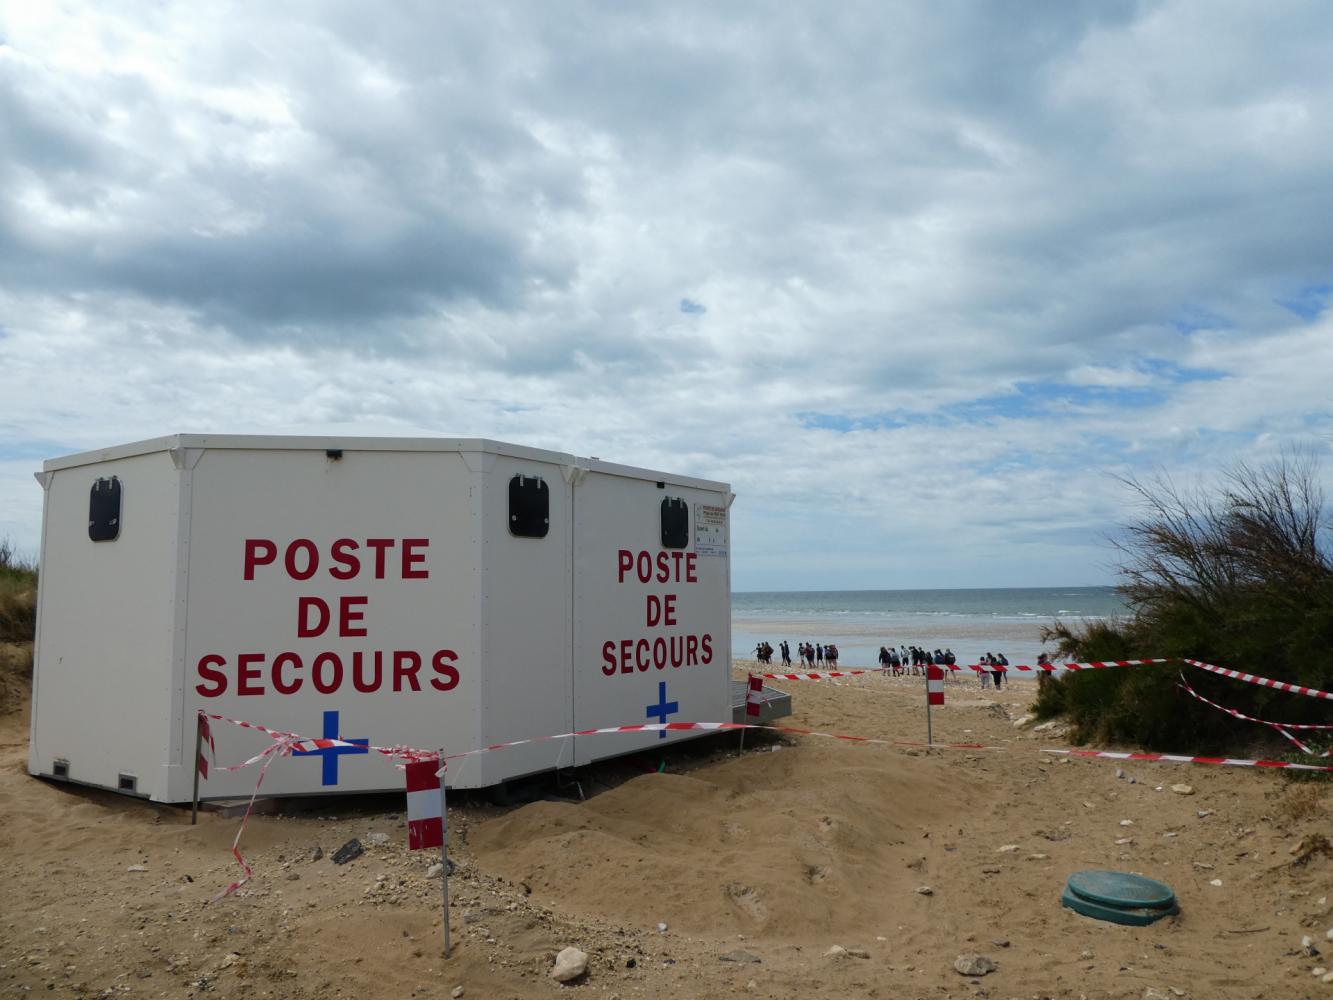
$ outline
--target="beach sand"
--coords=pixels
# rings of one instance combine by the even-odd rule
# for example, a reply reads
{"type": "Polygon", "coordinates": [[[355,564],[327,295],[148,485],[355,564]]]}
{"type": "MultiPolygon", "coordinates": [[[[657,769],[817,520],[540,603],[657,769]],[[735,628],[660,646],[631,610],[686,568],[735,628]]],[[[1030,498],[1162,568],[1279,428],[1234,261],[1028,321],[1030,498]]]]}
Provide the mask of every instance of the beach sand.
{"type": "MultiPolygon", "coordinates": [[[[253,818],[241,846],[256,876],[234,899],[203,905],[238,872],[228,852],[239,821],[208,814],[191,828],[188,811],[40,781],[25,774],[27,712],[21,689],[0,719],[0,844],[6,875],[0,898],[0,995],[364,997],[448,996],[459,985],[467,998],[583,996],[612,997],[963,997],[1142,998],[1146,996],[1221,998],[1333,996],[1309,971],[1326,962],[1299,953],[1303,933],[1332,957],[1333,857],[1293,866],[1290,851],[1306,835],[1333,827],[1329,785],[1291,784],[1276,772],[1129,763],[1117,780],[1115,763],[1049,757],[1037,748],[1063,745],[1057,732],[1015,728],[1033,688],[984,693],[968,678],[934,715],[936,740],[983,743],[1000,749],[953,750],[856,744],[814,737],[749,738],[741,755],[734,736],[666,757],[666,773],[648,773],[657,755],[584,770],[578,776],[588,799],[499,807],[467,795],[451,811],[454,957],[440,960],[440,881],[425,877],[436,852],[407,852],[401,799],[356,805],[346,798],[311,812],[253,818]],[[1085,868],[1136,870],[1172,884],[1183,914],[1143,929],[1097,922],[1061,908],[1058,895],[1068,873],[1085,868]],[[553,954],[574,944],[590,954],[587,977],[563,988],[547,977],[553,954]],[[344,840],[385,832],[390,840],[343,867],[328,858],[344,840]],[[998,970],[974,980],[954,972],[953,961],[964,951],[989,956],[998,970]],[[826,957],[835,944],[853,953],[826,957]]],[[[924,738],[923,682],[872,675],[841,683],[794,684],[794,726],[900,740],[924,738]]]]}

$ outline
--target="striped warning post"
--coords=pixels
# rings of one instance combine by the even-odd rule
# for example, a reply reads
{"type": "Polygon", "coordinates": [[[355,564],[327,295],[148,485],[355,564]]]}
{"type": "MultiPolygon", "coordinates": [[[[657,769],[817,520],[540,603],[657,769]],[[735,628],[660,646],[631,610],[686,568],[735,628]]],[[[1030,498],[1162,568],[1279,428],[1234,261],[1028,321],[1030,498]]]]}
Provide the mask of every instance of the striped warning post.
{"type": "Polygon", "coordinates": [[[751,674],[748,678],[746,697],[746,715],[750,717],[760,717],[763,701],[763,681],[761,677],[751,674]]]}
{"type": "Polygon", "coordinates": [[[943,683],[944,673],[943,667],[932,664],[927,666],[927,692],[928,704],[932,706],[941,706],[945,704],[945,699],[943,683]]]}
{"type": "Polygon", "coordinates": [[[408,841],[409,850],[439,848],[443,842],[442,803],[440,791],[442,778],[437,775],[440,769],[437,758],[410,762],[405,766],[406,782],[408,841]]]}

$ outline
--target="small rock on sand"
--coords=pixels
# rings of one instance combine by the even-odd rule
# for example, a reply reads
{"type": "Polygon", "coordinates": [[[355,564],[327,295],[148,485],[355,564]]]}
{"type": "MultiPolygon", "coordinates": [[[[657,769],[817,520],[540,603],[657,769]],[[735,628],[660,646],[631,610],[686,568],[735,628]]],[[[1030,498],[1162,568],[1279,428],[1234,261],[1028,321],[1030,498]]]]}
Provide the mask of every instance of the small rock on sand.
{"type": "Polygon", "coordinates": [[[1016,844],[1001,845],[997,850],[997,853],[1011,853],[1016,852],[1020,847],[1016,844]]]}
{"type": "Polygon", "coordinates": [[[975,953],[966,953],[958,956],[953,963],[954,970],[963,976],[982,976],[994,971],[997,967],[993,960],[985,956],[975,953]]]}
{"type": "Polygon", "coordinates": [[[587,968],[588,954],[579,949],[571,946],[565,948],[557,955],[549,976],[558,982],[568,982],[584,974],[587,968]]]}
{"type": "Polygon", "coordinates": [[[1194,794],[1194,789],[1189,784],[1174,784],[1170,786],[1172,791],[1175,793],[1183,795],[1190,795],[1194,794]]]}
{"type": "Polygon", "coordinates": [[[933,888],[927,885],[916,887],[915,893],[925,896],[929,896],[933,895],[933,888]]]}
{"type": "Polygon", "coordinates": [[[465,990],[462,985],[457,985],[451,992],[451,997],[455,1000],[460,1000],[464,996],[465,990]]]}
{"type": "Polygon", "coordinates": [[[745,950],[737,949],[719,956],[720,960],[725,962],[742,963],[759,963],[763,960],[758,956],[745,950]]]}
{"type": "Polygon", "coordinates": [[[839,945],[834,944],[825,952],[823,957],[839,959],[848,957],[848,953],[846,949],[839,945]]]}
{"type": "Polygon", "coordinates": [[[1216,878],[1211,880],[1210,880],[1209,884],[1215,887],[1221,887],[1223,884],[1223,880],[1216,878]]]}
{"type": "Polygon", "coordinates": [[[353,838],[340,847],[334,855],[332,859],[334,864],[341,865],[361,856],[364,852],[364,848],[358,839],[353,838]]]}
{"type": "Polygon", "coordinates": [[[367,840],[371,845],[382,846],[388,843],[390,839],[388,833],[378,832],[372,832],[367,835],[367,840]]]}

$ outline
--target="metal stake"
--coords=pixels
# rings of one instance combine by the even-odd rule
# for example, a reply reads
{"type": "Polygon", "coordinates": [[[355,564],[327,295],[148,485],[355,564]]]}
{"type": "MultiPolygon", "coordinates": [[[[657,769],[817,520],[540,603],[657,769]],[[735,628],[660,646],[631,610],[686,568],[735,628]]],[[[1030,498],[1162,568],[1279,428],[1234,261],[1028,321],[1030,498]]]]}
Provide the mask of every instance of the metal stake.
{"type": "MultiPolygon", "coordinates": [[[[442,834],[441,849],[441,873],[443,904],[443,923],[444,957],[449,958],[451,948],[450,940],[448,879],[448,833],[446,779],[447,775],[441,774],[440,782],[442,834]]],[[[442,747],[439,751],[439,759],[443,769],[447,769],[442,747]]]]}
{"type": "Polygon", "coordinates": [[[197,821],[199,801],[199,785],[200,773],[199,762],[202,750],[203,717],[196,715],[196,737],[194,764],[192,810],[191,825],[196,825],[197,821]]]}

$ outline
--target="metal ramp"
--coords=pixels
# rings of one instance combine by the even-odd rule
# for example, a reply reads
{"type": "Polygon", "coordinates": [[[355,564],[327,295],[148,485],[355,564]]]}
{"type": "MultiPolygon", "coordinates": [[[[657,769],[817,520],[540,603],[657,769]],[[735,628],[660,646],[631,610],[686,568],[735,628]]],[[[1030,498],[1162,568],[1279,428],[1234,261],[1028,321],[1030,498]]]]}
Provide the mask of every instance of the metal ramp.
{"type": "Polygon", "coordinates": [[[791,695],[765,685],[762,692],[763,700],[758,718],[746,715],[746,704],[747,682],[743,680],[731,680],[732,722],[766,725],[774,720],[792,715],[792,702],[791,695]]]}

